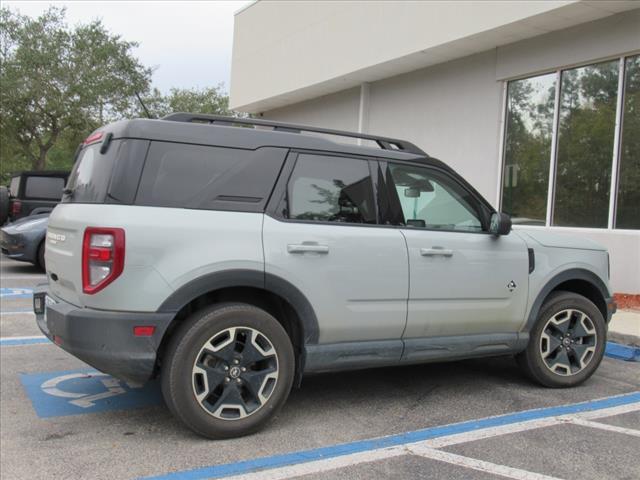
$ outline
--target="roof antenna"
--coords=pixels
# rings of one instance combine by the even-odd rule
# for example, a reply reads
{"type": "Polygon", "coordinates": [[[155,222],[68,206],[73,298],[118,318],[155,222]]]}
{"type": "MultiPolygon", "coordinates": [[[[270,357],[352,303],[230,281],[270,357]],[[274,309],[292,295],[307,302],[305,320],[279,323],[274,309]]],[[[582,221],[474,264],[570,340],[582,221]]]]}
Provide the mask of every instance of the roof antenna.
{"type": "Polygon", "coordinates": [[[136,90],[135,94],[139,102],[144,110],[146,114],[149,119],[153,119],[155,118],[151,116],[149,112],[141,98],[138,92],[136,90]]]}

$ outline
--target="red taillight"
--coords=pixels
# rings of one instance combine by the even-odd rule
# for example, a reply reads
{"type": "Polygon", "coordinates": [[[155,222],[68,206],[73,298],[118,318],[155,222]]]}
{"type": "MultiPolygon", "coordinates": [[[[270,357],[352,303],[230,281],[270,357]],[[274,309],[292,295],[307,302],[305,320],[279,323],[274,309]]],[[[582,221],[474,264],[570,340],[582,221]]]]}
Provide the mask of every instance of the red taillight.
{"type": "Polygon", "coordinates": [[[16,216],[20,214],[21,213],[22,205],[20,201],[15,200],[12,202],[11,211],[12,216],[16,216]]]}
{"type": "Polygon", "coordinates": [[[103,136],[103,132],[95,132],[86,138],[83,143],[84,145],[88,145],[95,142],[99,141],[103,136]]]}
{"type": "Polygon", "coordinates": [[[111,283],[122,273],[124,266],[125,244],[125,233],[123,229],[117,228],[87,227],[84,233],[82,263],[82,272],[83,292],[87,294],[93,294],[101,290],[111,283]]]}

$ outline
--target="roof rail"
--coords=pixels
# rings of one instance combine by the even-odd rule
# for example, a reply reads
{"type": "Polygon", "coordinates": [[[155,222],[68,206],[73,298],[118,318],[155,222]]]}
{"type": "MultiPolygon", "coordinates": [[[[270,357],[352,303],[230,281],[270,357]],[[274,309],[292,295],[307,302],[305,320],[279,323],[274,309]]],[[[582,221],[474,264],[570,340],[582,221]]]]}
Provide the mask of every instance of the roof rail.
{"type": "Polygon", "coordinates": [[[383,150],[401,151],[422,156],[428,156],[425,152],[415,145],[407,141],[398,139],[338,130],[328,129],[303,125],[292,124],[266,120],[249,118],[240,118],[207,114],[173,113],[162,118],[162,120],[192,123],[199,123],[218,124],[230,126],[239,125],[261,126],[270,127],[275,131],[294,133],[310,132],[345,137],[369,140],[374,142],[383,150]]]}

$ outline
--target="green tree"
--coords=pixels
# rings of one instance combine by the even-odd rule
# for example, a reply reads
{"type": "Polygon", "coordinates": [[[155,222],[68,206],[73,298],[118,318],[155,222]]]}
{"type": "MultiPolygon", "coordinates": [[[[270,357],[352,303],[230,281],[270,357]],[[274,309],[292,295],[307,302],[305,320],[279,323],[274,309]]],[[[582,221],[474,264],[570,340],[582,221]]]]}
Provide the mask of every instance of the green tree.
{"type": "Polygon", "coordinates": [[[141,64],[131,53],[136,45],[108,32],[99,20],[70,29],[65,21],[65,10],[52,7],[35,19],[12,12],[6,8],[0,9],[0,128],[2,132],[2,169],[4,174],[8,168],[19,166],[40,170],[45,168],[53,148],[68,142],[74,142],[102,124],[118,118],[136,106],[135,93],[148,91],[152,71],[141,64]]]}
{"type": "MultiPolygon", "coordinates": [[[[228,95],[224,92],[222,84],[214,87],[199,89],[187,89],[171,88],[169,95],[164,95],[157,89],[153,89],[153,91],[142,100],[153,118],[160,118],[171,113],[178,112],[188,112],[205,114],[230,115],[235,115],[229,108],[229,104],[228,95]]],[[[138,116],[146,116],[146,112],[142,108],[138,108],[137,112],[138,116]]]]}

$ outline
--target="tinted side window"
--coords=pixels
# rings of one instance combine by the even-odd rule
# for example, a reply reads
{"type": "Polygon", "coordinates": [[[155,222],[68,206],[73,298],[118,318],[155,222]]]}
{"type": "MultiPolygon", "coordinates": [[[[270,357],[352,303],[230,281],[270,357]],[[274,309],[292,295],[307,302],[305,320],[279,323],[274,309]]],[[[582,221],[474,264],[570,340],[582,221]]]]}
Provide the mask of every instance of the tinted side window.
{"type": "Polygon", "coordinates": [[[9,192],[12,197],[17,197],[19,192],[20,178],[22,177],[18,176],[17,177],[13,177],[10,182],[10,185],[9,192]]]}
{"type": "Polygon", "coordinates": [[[182,208],[235,210],[246,211],[261,211],[272,189],[285,157],[286,150],[276,148],[263,148],[255,150],[247,150],[163,142],[152,142],[149,149],[135,203],[141,205],[182,208]]]}
{"type": "Polygon", "coordinates": [[[61,199],[65,182],[64,178],[56,177],[35,176],[31,176],[26,178],[25,194],[25,198],[59,200],[61,199]]]}
{"type": "Polygon", "coordinates": [[[463,187],[449,177],[435,170],[427,168],[396,164],[389,164],[387,171],[387,181],[393,193],[395,191],[403,212],[405,225],[421,228],[467,231],[477,232],[482,230],[482,224],[477,202],[463,187]]]}
{"type": "Polygon", "coordinates": [[[288,204],[287,209],[289,219],[310,220],[328,222],[359,223],[376,223],[376,215],[371,177],[367,160],[329,156],[300,154],[289,181],[287,195],[288,204]]]}
{"type": "Polygon", "coordinates": [[[73,193],[63,196],[63,203],[104,203],[111,178],[111,175],[115,161],[128,144],[129,140],[114,140],[105,154],[100,154],[100,144],[94,144],[83,148],[79,153],[67,183],[67,189],[73,193]]]}

